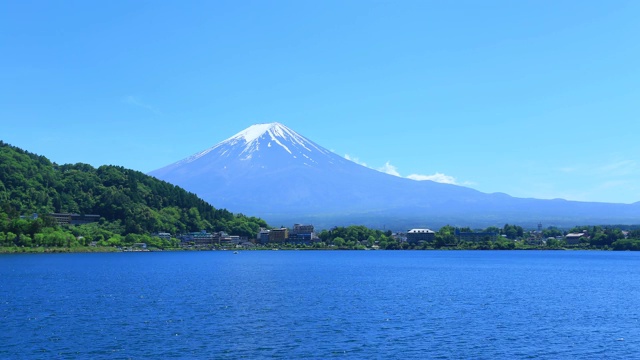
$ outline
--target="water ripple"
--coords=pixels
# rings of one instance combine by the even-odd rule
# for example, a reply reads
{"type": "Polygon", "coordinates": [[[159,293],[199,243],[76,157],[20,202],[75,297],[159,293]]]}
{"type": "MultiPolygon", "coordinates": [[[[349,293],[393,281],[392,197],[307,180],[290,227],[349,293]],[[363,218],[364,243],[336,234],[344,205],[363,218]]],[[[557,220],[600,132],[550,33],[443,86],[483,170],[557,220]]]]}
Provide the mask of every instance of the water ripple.
{"type": "Polygon", "coordinates": [[[0,256],[0,344],[0,358],[50,359],[101,358],[234,359],[291,358],[310,359],[347,358],[485,359],[506,358],[554,359],[563,358],[632,358],[640,347],[640,311],[633,305],[640,296],[640,254],[597,252],[305,252],[264,252],[233,256],[225,252],[94,254],[65,254],[0,256]]]}

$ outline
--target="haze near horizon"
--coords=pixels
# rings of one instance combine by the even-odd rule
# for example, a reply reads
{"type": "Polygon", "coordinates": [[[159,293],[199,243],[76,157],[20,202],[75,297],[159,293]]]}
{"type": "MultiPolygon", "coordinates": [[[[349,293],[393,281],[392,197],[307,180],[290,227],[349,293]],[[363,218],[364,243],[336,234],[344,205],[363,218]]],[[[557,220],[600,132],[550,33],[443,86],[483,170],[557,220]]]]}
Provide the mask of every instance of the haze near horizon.
{"type": "Polygon", "coordinates": [[[516,197],[561,198],[571,200],[628,203],[640,201],[640,145],[635,138],[640,129],[640,67],[636,37],[639,32],[640,3],[630,1],[594,2],[466,2],[441,3],[414,1],[387,3],[364,1],[338,2],[244,2],[134,3],[116,1],[99,3],[16,2],[0,4],[0,46],[8,56],[0,57],[0,115],[3,141],[62,163],[113,164],[148,172],[202,151],[257,123],[279,122],[338,154],[378,170],[399,176],[458,184],[486,192],[503,192],[516,197]]]}

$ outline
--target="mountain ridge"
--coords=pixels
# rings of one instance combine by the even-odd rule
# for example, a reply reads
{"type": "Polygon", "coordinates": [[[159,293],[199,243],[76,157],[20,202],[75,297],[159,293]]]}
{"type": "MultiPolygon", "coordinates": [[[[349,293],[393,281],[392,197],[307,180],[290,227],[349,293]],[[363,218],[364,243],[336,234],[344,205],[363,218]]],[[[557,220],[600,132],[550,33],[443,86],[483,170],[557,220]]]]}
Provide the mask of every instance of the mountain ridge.
{"type": "Polygon", "coordinates": [[[583,221],[594,223],[623,223],[640,222],[640,207],[634,205],[516,198],[504,193],[488,194],[463,186],[416,180],[390,175],[358,164],[332,152],[279,123],[255,124],[200,153],[148,173],[151,175],[183,187],[210,202],[238,212],[256,213],[268,221],[297,222],[301,219],[313,219],[326,226],[351,224],[356,219],[365,225],[376,227],[402,223],[436,227],[451,223],[477,226],[500,225],[509,222],[536,224],[540,221],[550,224],[574,225],[583,221]]]}

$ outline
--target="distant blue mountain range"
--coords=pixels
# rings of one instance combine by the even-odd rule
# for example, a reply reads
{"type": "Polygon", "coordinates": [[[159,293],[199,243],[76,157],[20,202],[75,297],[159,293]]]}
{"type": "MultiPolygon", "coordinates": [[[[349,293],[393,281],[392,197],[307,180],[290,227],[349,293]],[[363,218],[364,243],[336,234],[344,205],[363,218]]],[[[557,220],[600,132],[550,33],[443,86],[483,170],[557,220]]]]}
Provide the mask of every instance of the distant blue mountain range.
{"type": "Polygon", "coordinates": [[[437,228],[446,224],[477,227],[514,223],[524,226],[535,226],[540,222],[545,226],[571,226],[589,224],[640,224],[640,202],[633,204],[620,204],[517,198],[501,193],[488,194],[466,187],[429,181],[418,181],[386,174],[357,164],[333,153],[279,123],[254,125],[218,144],[190,157],[149,173],[153,176],[182,187],[216,206],[249,215],[262,217],[274,226],[290,226],[294,223],[312,223],[319,227],[326,228],[336,225],[363,224],[371,227],[403,230],[414,227],[426,227],[437,228]]]}

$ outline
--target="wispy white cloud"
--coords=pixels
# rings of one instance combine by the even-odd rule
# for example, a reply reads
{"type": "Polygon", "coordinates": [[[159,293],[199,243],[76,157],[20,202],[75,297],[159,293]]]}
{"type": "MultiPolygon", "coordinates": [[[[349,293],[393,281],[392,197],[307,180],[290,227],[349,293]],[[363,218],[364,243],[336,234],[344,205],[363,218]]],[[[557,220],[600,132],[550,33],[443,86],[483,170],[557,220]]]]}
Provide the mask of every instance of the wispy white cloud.
{"type": "Polygon", "coordinates": [[[157,115],[164,115],[159,110],[152,106],[141,101],[135,97],[130,95],[124,98],[123,102],[128,103],[126,104],[133,105],[147,110],[157,115]]]}
{"type": "Polygon", "coordinates": [[[345,154],[344,157],[344,158],[348,160],[356,163],[363,166],[368,167],[368,166],[365,162],[361,162],[358,158],[350,156],[349,154],[345,154]]]}
{"type": "Polygon", "coordinates": [[[622,187],[627,187],[627,186],[632,184],[632,182],[628,180],[612,180],[610,181],[606,181],[600,185],[601,190],[602,189],[606,189],[622,187]]]}
{"type": "Polygon", "coordinates": [[[441,173],[436,172],[436,173],[432,175],[428,175],[412,174],[407,176],[407,178],[418,181],[423,181],[427,180],[436,182],[441,183],[459,185],[455,177],[441,173]]]}
{"type": "MultiPolygon", "coordinates": [[[[455,177],[441,173],[437,172],[435,174],[429,175],[413,174],[406,176],[406,178],[417,181],[432,181],[440,183],[450,184],[457,185],[470,186],[474,184],[474,183],[466,181],[461,183],[455,177]]],[[[348,154],[345,154],[344,158],[348,160],[352,161],[360,165],[371,168],[378,171],[391,175],[399,177],[403,177],[399,172],[396,166],[392,165],[389,160],[381,167],[377,168],[373,168],[368,166],[365,162],[361,162],[358,158],[353,157],[348,154]]]]}
{"type": "MultiPolygon", "coordinates": [[[[417,181],[432,181],[440,183],[450,184],[457,185],[471,185],[470,182],[459,183],[455,177],[441,173],[437,172],[431,175],[413,174],[406,176],[406,178],[417,181]]],[[[398,171],[396,166],[392,165],[388,160],[384,166],[376,170],[395,176],[402,177],[398,171]]]]}
{"type": "Polygon", "coordinates": [[[611,177],[631,175],[640,172],[640,162],[628,159],[624,160],[616,159],[609,162],[594,164],[593,163],[587,164],[577,164],[561,167],[556,170],[567,174],[581,172],[588,172],[592,175],[597,175],[603,177],[611,177]]]}
{"type": "Polygon", "coordinates": [[[621,156],[615,154],[603,159],[589,159],[589,162],[577,162],[556,168],[554,172],[547,173],[531,181],[525,189],[520,189],[511,193],[512,195],[539,198],[559,198],[577,201],[590,201],[624,203],[631,203],[640,200],[640,187],[637,180],[640,175],[640,161],[628,158],[626,154],[621,156]]]}
{"type": "Polygon", "coordinates": [[[636,172],[640,166],[637,161],[633,160],[619,160],[602,166],[597,169],[599,173],[605,175],[622,176],[629,175],[636,172]]]}
{"type": "Polygon", "coordinates": [[[395,166],[391,165],[389,161],[387,161],[382,167],[377,169],[378,171],[391,175],[399,177],[401,177],[395,166]]]}

